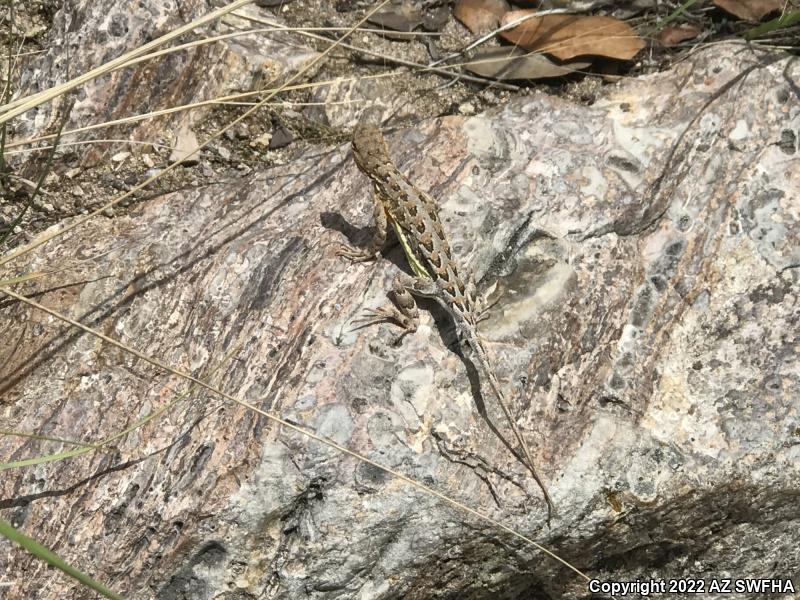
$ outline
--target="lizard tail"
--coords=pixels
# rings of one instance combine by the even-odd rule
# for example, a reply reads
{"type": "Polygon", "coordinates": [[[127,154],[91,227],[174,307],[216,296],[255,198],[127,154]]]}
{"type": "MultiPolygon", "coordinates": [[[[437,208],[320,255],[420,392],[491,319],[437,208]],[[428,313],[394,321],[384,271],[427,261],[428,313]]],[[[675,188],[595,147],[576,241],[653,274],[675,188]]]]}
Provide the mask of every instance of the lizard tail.
{"type": "Polygon", "coordinates": [[[477,355],[490,383],[492,389],[497,398],[502,411],[523,451],[526,464],[531,473],[533,478],[541,490],[547,505],[547,523],[549,528],[552,517],[555,513],[555,507],[547,488],[536,470],[532,456],[524,439],[508,409],[498,381],[489,363],[487,353],[477,336],[469,335],[467,341],[477,355]]]}

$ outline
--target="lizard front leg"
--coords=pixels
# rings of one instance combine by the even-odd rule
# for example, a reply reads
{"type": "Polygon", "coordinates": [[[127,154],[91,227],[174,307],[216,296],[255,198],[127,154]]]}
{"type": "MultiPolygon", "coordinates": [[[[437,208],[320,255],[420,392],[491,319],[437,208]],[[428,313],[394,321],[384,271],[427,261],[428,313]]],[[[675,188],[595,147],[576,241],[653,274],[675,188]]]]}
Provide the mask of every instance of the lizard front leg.
{"type": "Polygon", "coordinates": [[[394,321],[404,330],[394,342],[398,343],[406,334],[415,332],[419,324],[419,311],[413,295],[430,296],[436,295],[436,287],[432,279],[421,277],[413,277],[401,272],[393,278],[392,291],[394,303],[375,309],[367,309],[368,315],[357,320],[366,325],[387,321],[394,321]]]}
{"type": "Polygon", "coordinates": [[[346,257],[355,262],[365,262],[373,259],[377,256],[387,239],[388,225],[387,215],[382,202],[377,192],[373,194],[374,207],[373,208],[374,228],[375,227],[373,238],[370,243],[366,248],[360,248],[348,246],[344,244],[338,244],[337,255],[346,257]]]}

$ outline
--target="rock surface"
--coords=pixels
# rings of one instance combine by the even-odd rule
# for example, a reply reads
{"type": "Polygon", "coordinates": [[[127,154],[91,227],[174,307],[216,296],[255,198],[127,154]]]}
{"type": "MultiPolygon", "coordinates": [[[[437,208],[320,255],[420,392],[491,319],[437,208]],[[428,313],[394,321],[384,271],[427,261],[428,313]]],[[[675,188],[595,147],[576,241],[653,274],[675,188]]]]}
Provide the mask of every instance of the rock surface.
{"type": "MultiPolygon", "coordinates": [[[[690,577],[799,577],[800,551],[796,543],[800,446],[800,376],[798,372],[798,270],[800,255],[799,65],[784,56],[718,44],[661,74],[617,84],[588,108],[535,93],[488,115],[437,120],[388,137],[400,168],[439,199],[455,254],[477,271],[484,289],[497,281],[498,303],[482,329],[500,378],[560,512],[549,530],[540,494],[477,408],[510,440],[510,432],[489,392],[481,398],[477,373],[454,349],[451,324],[429,304],[419,331],[393,346],[391,325],[353,329],[364,308],[382,305],[393,274],[406,265],[397,246],[373,263],[352,265],[334,255],[333,242],[365,242],[371,209],[368,187],[345,147],[216,185],[152,198],[124,216],[94,221],[14,263],[13,273],[66,267],[55,275],[16,288],[37,301],[260,407],[404,473],[540,541],[594,578],[613,581],[690,577]]],[[[508,535],[377,470],[166,374],[102,342],[6,298],[0,305],[7,343],[0,350],[2,427],[70,440],[98,441],[183,397],[170,411],[104,449],[75,458],[6,472],[0,484],[0,515],[129,598],[587,598],[586,583],[555,561],[508,535]]],[[[3,541],[0,556],[9,598],[81,598],[87,593],[3,541]]],[[[73,448],[64,444],[0,437],[0,456],[12,461],[73,448]]]]}
{"type": "MultiPolygon", "coordinates": [[[[316,53],[279,33],[246,33],[255,27],[241,15],[263,19],[271,14],[251,6],[245,6],[219,20],[213,21],[195,30],[191,40],[212,39],[210,42],[146,58],[86,83],[75,92],[75,103],[64,126],[65,133],[76,128],[217,99],[233,93],[264,87],[265,81],[284,79],[314,57],[316,53]]],[[[26,96],[60,84],[109,62],[164,35],[209,12],[208,3],[195,0],[182,0],[179,11],[172,2],[145,1],[129,5],[110,0],[77,0],[69,9],[56,12],[45,54],[24,69],[16,93],[20,96],[26,96]]],[[[205,120],[214,103],[200,106],[101,129],[108,139],[127,135],[131,140],[170,143],[181,128],[197,125],[205,120]]],[[[61,116],[46,102],[14,121],[19,137],[55,132],[61,116]]],[[[114,146],[93,146],[71,146],[68,150],[86,162],[97,162],[115,152],[114,146]]],[[[76,135],[83,140],[104,137],[92,132],[76,135]]],[[[161,50],[178,44],[166,44],[161,50]]]]}

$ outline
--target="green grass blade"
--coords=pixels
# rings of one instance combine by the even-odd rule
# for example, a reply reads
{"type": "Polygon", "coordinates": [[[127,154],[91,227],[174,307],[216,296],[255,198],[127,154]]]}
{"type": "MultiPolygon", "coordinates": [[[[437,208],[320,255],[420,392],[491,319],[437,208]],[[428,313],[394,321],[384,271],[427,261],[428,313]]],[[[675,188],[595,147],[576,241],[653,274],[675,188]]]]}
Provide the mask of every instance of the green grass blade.
{"type": "Polygon", "coordinates": [[[744,39],[751,40],[785,27],[788,27],[800,21],[800,10],[793,10],[778,17],[751,29],[745,33],[744,39]]]}
{"type": "Polygon", "coordinates": [[[698,1],[696,0],[687,0],[677,8],[669,15],[656,23],[652,30],[648,33],[646,37],[650,37],[661,30],[667,25],[679,17],[698,1]]]}
{"type": "Polygon", "coordinates": [[[4,245],[6,241],[12,234],[15,227],[20,223],[27,212],[33,205],[34,201],[40,192],[47,176],[51,172],[53,165],[53,160],[61,138],[61,134],[71,112],[74,101],[73,99],[66,108],[62,117],[54,140],[47,157],[45,165],[36,183],[34,188],[20,212],[10,225],[5,226],[5,232],[0,237],[0,246],[4,245]]]}
{"type": "MultiPolygon", "coordinates": [[[[76,457],[102,448],[124,437],[133,431],[142,427],[149,422],[169,411],[188,398],[200,388],[194,384],[163,407],[154,411],[138,420],[128,427],[96,443],[87,443],[63,440],[53,440],[62,443],[66,443],[82,446],[67,451],[4,463],[0,463],[0,471],[37,465],[76,457]]],[[[237,344],[207,375],[208,378],[212,377],[240,350],[241,344],[237,344]]],[[[45,439],[40,436],[36,436],[31,433],[0,430],[0,435],[12,435],[24,437],[36,437],[40,439],[45,439]]]]}
{"type": "Polygon", "coordinates": [[[68,564],[56,554],[33,539],[23,534],[6,521],[0,519],[0,534],[23,547],[28,552],[68,575],[87,587],[112,600],[124,600],[123,597],[109,589],[78,569],[68,564]]]}
{"type": "Polygon", "coordinates": [[[11,285],[46,275],[42,272],[34,272],[30,273],[5,280],[0,280],[0,286],[4,286],[11,285]]]}

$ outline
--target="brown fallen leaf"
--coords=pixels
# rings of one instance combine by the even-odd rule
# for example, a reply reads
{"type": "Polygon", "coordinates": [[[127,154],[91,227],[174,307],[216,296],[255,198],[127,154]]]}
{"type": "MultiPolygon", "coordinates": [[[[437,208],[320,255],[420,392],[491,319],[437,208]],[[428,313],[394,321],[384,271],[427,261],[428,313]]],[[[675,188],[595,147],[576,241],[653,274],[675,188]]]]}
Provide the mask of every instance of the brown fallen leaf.
{"type": "MultiPolygon", "coordinates": [[[[512,29],[501,32],[501,36],[527,50],[535,50],[548,53],[562,60],[567,60],[577,56],[594,55],[625,60],[629,60],[640,50],[645,47],[645,42],[624,22],[611,17],[599,16],[590,16],[586,17],[556,14],[528,19],[512,29]]],[[[500,25],[505,25],[535,12],[534,10],[514,10],[505,14],[500,25]]]]}
{"type": "Polygon", "coordinates": [[[740,19],[755,22],[759,21],[766,15],[772,12],[783,10],[784,0],[712,0],[715,5],[740,19]]]}
{"type": "Polygon", "coordinates": [[[509,11],[509,6],[506,0],[459,0],[453,10],[453,15],[473,33],[490,31],[497,28],[503,15],[509,11]]]}
{"type": "Polygon", "coordinates": [[[665,47],[672,47],[686,40],[696,38],[702,30],[694,25],[688,24],[682,24],[680,25],[664,27],[657,37],[658,42],[665,47]]]}
{"type": "Polygon", "coordinates": [[[588,68],[592,64],[588,62],[574,62],[562,65],[556,64],[542,54],[528,53],[517,47],[496,47],[479,51],[464,66],[467,70],[484,77],[502,80],[529,79],[539,79],[557,77],[588,68]]]}
{"type": "Polygon", "coordinates": [[[410,32],[417,28],[423,21],[423,17],[421,13],[409,4],[404,4],[391,10],[377,13],[368,18],[368,22],[390,30],[404,32],[410,32]]]}

